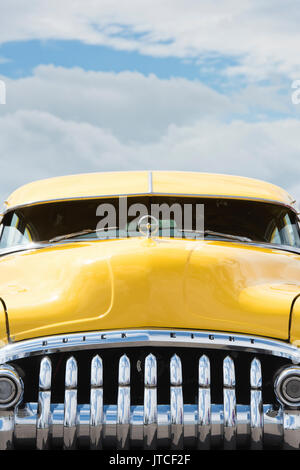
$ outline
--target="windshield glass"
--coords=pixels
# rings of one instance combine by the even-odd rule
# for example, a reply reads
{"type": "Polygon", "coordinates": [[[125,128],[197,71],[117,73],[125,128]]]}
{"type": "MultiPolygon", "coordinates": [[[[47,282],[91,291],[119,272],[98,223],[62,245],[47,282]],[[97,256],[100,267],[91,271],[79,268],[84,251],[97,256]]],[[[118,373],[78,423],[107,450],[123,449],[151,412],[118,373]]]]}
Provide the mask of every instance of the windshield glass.
{"type": "Polygon", "coordinates": [[[153,196],[142,196],[138,197],[116,198],[65,201],[39,204],[16,209],[6,214],[2,221],[1,229],[0,248],[5,249],[16,246],[24,246],[34,243],[49,241],[65,241],[109,239],[141,236],[138,226],[139,219],[146,214],[154,213],[158,221],[157,236],[164,237],[222,239],[228,241],[249,241],[296,247],[300,247],[299,228],[296,214],[291,210],[283,206],[271,203],[232,199],[153,196]]]}

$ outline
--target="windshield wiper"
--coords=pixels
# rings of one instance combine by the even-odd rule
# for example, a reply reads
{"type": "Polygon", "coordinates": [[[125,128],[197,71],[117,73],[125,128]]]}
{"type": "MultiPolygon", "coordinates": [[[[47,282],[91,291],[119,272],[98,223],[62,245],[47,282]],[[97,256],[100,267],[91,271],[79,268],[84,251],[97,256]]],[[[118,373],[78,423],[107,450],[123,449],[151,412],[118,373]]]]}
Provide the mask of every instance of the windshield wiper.
{"type": "Polygon", "coordinates": [[[118,227],[104,227],[106,228],[94,229],[86,229],[76,232],[74,232],[66,234],[59,236],[54,237],[49,240],[50,243],[58,241],[65,240],[77,237],[78,236],[84,235],[92,233],[102,232],[106,230],[118,230],[118,227]]]}
{"type": "MultiPolygon", "coordinates": [[[[119,227],[106,227],[98,229],[86,229],[79,231],[66,234],[54,237],[49,240],[50,243],[70,239],[79,236],[93,233],[102,232],[109,230],[119,230],[119,227]]],[[[243,242],[249,242],[253,241],[250,238],[241,236],[224,233],[215,231],[207,230],[201,231],[193,230],[185,229],[187,230],[181,229],[177,229],[178,231],[183,232],[187,232],[191,233],[200,234],[204,236],[206,235],[217,236],[228,239],[237,240],[243,242]]]]}
{"type": "Polygon", "coordinates": [[[209,230],[200,231],[194,230],[185,230],[183,229],[178,231],[184,232],[188,232],[193,233],[200,234],[204,236],[207,235],[216,236],[228,239],[237,240],[243,242],[252,242],[253,240],[247,237],[230,234],[220,232],[209,230]]]}
{"type": "Polygon", "coordinates": [[[205,230],[204,233],[206,235],[218,236],[234,240],[238,240],[244,242],[252,242],[252,240],[251,238],[237,235],[230,234],[214,231],[209,230],[205,230]]]}

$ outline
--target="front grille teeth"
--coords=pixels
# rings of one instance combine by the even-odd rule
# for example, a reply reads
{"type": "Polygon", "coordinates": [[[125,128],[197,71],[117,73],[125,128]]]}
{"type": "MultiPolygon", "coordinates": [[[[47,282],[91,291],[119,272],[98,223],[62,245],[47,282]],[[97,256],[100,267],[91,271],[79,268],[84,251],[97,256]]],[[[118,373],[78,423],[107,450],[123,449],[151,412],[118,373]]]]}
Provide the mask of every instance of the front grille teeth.
{"type": "Polygon", "coordinates": [[[67,360],[66,366],[65,381],[65,390],[64,413],[63,436],[63,446],[64,450],[71,449],[69,450],[76,449],[77,439],[76,433],[77,429],[77,393],[78,371],[77,363],[76,358],[72,357],[67,360]]]}
{"type": "Polygon", "coordinates": [[[234,363],[230,356],[227,356],[223,362],[223,387],[224,409],[224,449],[235,449],[236,445],[236,404],[235,381],[235,370],[234,363]]]}
{"type": "Polygon", "coordinates": [[[40,363],[38,403],[27,403],[8,416],[7,421],[3,421],[0,430],[0,449],[11,448],[13,442],[18,446],[23,439],[28,443],[32,440],[37,449],[59,448],[72,449],[89,446],[92,450],[110,447],[122,449],[137,448],[152,449],[161,448],[182,449],[188,447],[202,449],[217,448],[234,449],[240,445],[254,449],[261,449],[271,436],[278,446],[300,448],[300,424],[298,415],[284,409],[274,410],[272,405],[262,405],[262,369],[260,360],[256,357],[252,360],[249,371],[250,399],[249,405],[237,405],[236,400],[236,378],[234,361],[229,355],[223,359],[223,404],[211,404],[211,360],[204,354],[198,359],[198,405],[184,404],[183,396],[184,378],[181,358],[177,354],[173,354],[169,362],[170,382],[170,404],[161,405],[157,404],[158,366],[155,354],[147,354],[144,365],[144,403],[140,405],[131,405],[131,373],[135,372],[126,353],[120,356],[118,368],[118,391],[116,404],[104,405],[103,392],[105,385],[103,378],[103,359],[97,354],[91,359],[90,392],[90,404],[79,405],[77,399],[78,375],[79,371],[75,357],[71,357],[67,360],[65,370],[65,388],[64,403],[51,404],[51,389],[52,363],[49,357],[44,357],[40,363]]]}
{"type": "Polygon", "coordinates": [[[262,378],[261,365],[260,361],[256,358],[254,358],[251,363],[250,374],[251,397],[250,410],[250,421],[251,443],[251,448],[254,450],[258,450],[262,449],[263,443],[263,412],[262,389],[261,391],[262,383],[262,378]]]}
{"type": "Polygon", "coordinates": [[[90,432],[90,448],[94,450],[97,449],[102,449],[103,443],[103,430],[104,421],[103,398],[103,365],[101,357],[97,355],[91,360],[91,380],[90,403],[90,418],[89,422],[90,432]]]}
{"type": "Polygon", "coordinates": [[[45,356],[41,361],[40,367],[39,382],[38,412],[37,423],[37,436],[36,443],[37,449],[41,450],[49,448],[50,438],[50,431],[51,409],[51,387],[52,365],[50,359],[45,356]]]}
{"type": "Polygon", "coordinates": [[[158,423],[157,400],[157,362],[155,357],[153,354],[149,354],[145,360],[144,385],[144,449],[155,449],[157,445],[157,427],[158,423]]]}
{"type": "Polygon", "coordinates": [[[119,364],[118,392],[117,409],[117,449],[128,449],[129,445],[130,419],[130,362],[128,357],[124,354],[120,359],[119,364]]]}
{"type": "Polygon", "coordinates": [[[183,403],[182,380],[182,370],[181,361],[179,357],[175,354],[171,359],[170,364],[170,381],[171,385],[170,392],[170,408],[171,430],[171,449],[183,449],[183,434],[184,414],[183,403]]]}
{"type": "Polygon", "coordinates": [[[206,355],[202,355],[199,361],[199,377],[198,381],[199,385],[198,396],[198,434],[197,438],[198,444],[198,449],[206,450],[210,448],[211,430],[211,403],[210,380],[210,360],[206,355]]]}

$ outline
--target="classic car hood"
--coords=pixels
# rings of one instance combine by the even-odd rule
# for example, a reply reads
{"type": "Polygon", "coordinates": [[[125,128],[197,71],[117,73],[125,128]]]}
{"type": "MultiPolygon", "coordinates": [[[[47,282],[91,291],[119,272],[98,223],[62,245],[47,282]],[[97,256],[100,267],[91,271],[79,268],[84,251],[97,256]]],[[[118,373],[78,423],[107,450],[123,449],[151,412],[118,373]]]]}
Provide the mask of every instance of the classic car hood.
{"type": "Polygon", "coordinates": [[[230,242],[132,238],[124,240],[62,243],[41,249],[8,255],[0,259],[0,297],[5,301],[12,341],[60,333],[99,330],[138,328],[204,329],[245,333],[287,339],[291,306],[294,299],[300,292],[300,255],[277,250],[230,242]]]}

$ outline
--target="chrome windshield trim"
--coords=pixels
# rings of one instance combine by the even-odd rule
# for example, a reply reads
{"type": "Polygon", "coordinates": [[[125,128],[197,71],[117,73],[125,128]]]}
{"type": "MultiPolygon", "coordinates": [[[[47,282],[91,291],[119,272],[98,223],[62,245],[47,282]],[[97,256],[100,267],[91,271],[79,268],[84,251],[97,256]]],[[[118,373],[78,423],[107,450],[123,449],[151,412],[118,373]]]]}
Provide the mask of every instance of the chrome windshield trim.
{"type": "Polygon", "coordinates": [[[165,196],[174,197],[174,196],[191,198],[228,199],[241,200],[275,204],[289,209],[298,215],[299,213],[297,209],[291,205],[282,201],[256,197],[251,197],[231,195],[230,194],[226,195],[198,193],[197,194],[170,192],[154,192],[152,186],[152,191],[149,191],[149,173],[148,175],[148,192],[128,193],[109,194],[86,196],[82,197],[78,196],[64,198],[32,201],[23,204],[19,204],[9,207],[0,215],[4,216],[12,211],[31,206],[39,205],[43,204],[65,202],[69,201],[88,200],[95,199],[116,198],[142,196],[165,196]]]}
{"type": "Polygon", "coordinates": [[[54,244],[51,244],[43,242],[35,242],[33,243],[29,243],[25,245],[15,245],[10,247],[4,248],[0,250],[0,257],[11,254],[16,253],[27,251],[33,251],[38,249],[47,248],[48,246],[52,246],[54,244]]]}
{"type": "Polygon", "coordinates": [[[228,333],[185,330],[177,330],[141,329],[139,330],[121,330],[101,331],[82,333],[65,334],[20,341],[15,343],[9,344],[0,349],[0,364],[35,355],[47,355],[55,353],[87,349],[97,349],[121,347],[161,346],[190,347],[197,348],[234,350],[266,354],[289,359],[295,364],[300,364],[300,350],[295,346],[285,342],[256,336],[228,333]]]}

